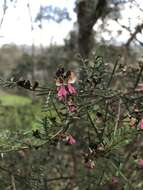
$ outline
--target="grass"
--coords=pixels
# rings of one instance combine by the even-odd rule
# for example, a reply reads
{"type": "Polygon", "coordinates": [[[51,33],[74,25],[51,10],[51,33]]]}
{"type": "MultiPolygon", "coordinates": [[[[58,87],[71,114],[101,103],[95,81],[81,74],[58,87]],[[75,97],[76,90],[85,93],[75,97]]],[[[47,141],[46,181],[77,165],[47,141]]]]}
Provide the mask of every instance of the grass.
{"type": "Polygon", "coordinates": [[[31,99],[26,97],[15,95],[4,95],[0,96],[0,104],[2,104],[4,106],[23,106],[31,103],[31,99]]]}

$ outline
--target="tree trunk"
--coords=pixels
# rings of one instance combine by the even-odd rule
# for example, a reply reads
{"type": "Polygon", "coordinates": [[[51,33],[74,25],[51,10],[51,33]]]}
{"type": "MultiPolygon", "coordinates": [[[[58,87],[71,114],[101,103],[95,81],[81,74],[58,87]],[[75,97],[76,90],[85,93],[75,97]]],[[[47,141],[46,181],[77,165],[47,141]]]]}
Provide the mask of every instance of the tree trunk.
{"type": "Polygon", "coordinates": [[[88,58],[93,46],[93,27],[96,23],[98,19],[104,17],[105,15],[105,11],[107,14],[107,0],[92,0],[88,1],[86,0],[82,0],[77,3],[77,11],[78,29],[78,48],[79,52],[83,59],[84,58],[88,58]]]}

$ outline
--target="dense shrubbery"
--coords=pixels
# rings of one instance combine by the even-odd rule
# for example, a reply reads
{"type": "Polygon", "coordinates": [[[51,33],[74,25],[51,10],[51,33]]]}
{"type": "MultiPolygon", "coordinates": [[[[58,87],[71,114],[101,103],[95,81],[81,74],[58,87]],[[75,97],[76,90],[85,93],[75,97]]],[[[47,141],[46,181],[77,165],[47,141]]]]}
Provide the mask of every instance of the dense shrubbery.
{"type": "Polygon", "coordinates": [[[140,151],[142,144],[142,97],[142,84],[138,84],[142,78],[142,73],[143,67],[140,62],[137,71],[124,69],[120,66],[120,62],[118,59],[111,70],[107,64],[104,64],[102,57],[97,57],[93,60],[80,60],[81,67],[79,79],[76,71],[65,71],[63,67],[59,66],[53,80],[53,85],[49,87],[41,87],[37,82],[32,84],[30,81],[22,80],[14,82],[1,80],[1,85],[5,87],[18,87],[33,91],[39,96],[39,101],[41,97],[44,101],[40,114],[38,103],[29,103],[20,107],[5,106],[1,106],[1,113],[2,111],[1,121],[4,125],[1,129],[1,164],[2,176],[4,175],[6,179],[12,179],[7,181],[0,180],[1,187],[5,187],[9,185],[14,185],[22,190],[29,189],[75,189],[73,188],[82,189],[142,189],[143,185],[140,179],[143,166],[142,155],[140,151]]]}

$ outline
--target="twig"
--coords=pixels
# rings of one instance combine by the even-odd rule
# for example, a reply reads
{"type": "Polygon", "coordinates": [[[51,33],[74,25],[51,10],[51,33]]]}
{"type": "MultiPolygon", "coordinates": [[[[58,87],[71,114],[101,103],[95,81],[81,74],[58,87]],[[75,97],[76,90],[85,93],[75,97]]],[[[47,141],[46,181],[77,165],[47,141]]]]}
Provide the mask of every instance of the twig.
{"type": "Polygon", "coordinates": [[[133,32],[132,34],[128,40],[127,41],[125,45],[127,49],[128,48],[133,40],[136,38],[137,34],[141,32],[143,28],[143,23],[141,24],[136,26],[136,30],[135,28],[134,34],[133,32]]]}
{"type": "Polygon", "coordinates": [[[6,13],[7,7],[6,3],[7,4],[6,0],[4,0],[3,9],[3,13],[0,23],[0,29],[1,29],[4,19],[6,13]]]}
{"type": "Polygon", "coordinates": [[[55,110],[58,116],[62,123],[63,120],[55,104],[53,100],[52,99],[52,103],[55,110]]]}
{"type": "Polygon", "coordinates": [[[11,175],[11,181],[13,190],[16,190],[15,179],[14,175],[11,175]]]}
{"type": "Polygon", "coordinates": [[[143,66],[141,66],[140,69],[140,71],[138,75],[134,86],[134,90],[135,90],[140,80],[143,70],[143,66]]]}
{"type": "Polygon", "coordinates": [[[121,99],[119,99],[118,110],[117,117],[114,130],[114,137],[116,135],[117,129],[119,124],[121,111],[121,99]]]}
{"type": "Polygon", "coordinates": [[[109,80],[107,86],[108,89],[110,85],[116,70],[117,66],[119,62],[118,58],[115,63],[114,67],[109,80]]]}
{"type": "Polygon", "coordinates": [[[97,135],[98,137],[98,131],[95,125],[94,126],[94,122],[93,122],[91,117],[89,113],[89,111],[87,111],[87,115],[91,124],[97,135]]]}

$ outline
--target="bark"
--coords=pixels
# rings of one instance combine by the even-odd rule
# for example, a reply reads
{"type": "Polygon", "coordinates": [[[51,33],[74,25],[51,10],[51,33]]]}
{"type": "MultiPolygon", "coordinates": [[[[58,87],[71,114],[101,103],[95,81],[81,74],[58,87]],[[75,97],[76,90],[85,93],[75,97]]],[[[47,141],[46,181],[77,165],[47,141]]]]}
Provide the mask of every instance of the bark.
{"type": "Polygon", "coordinates": [[[88,58],[90,52],[92,48],[93,42],[93,26],[95,25],[99,18],[101,18],[105,16],[105,13],[107,13],[107,0],[94,0],[86,1],[88,0],[83,0],[77,3],[77,17],[79,30],[78,31],[78,48],[80,55],[84,58],[88,58]]]}

